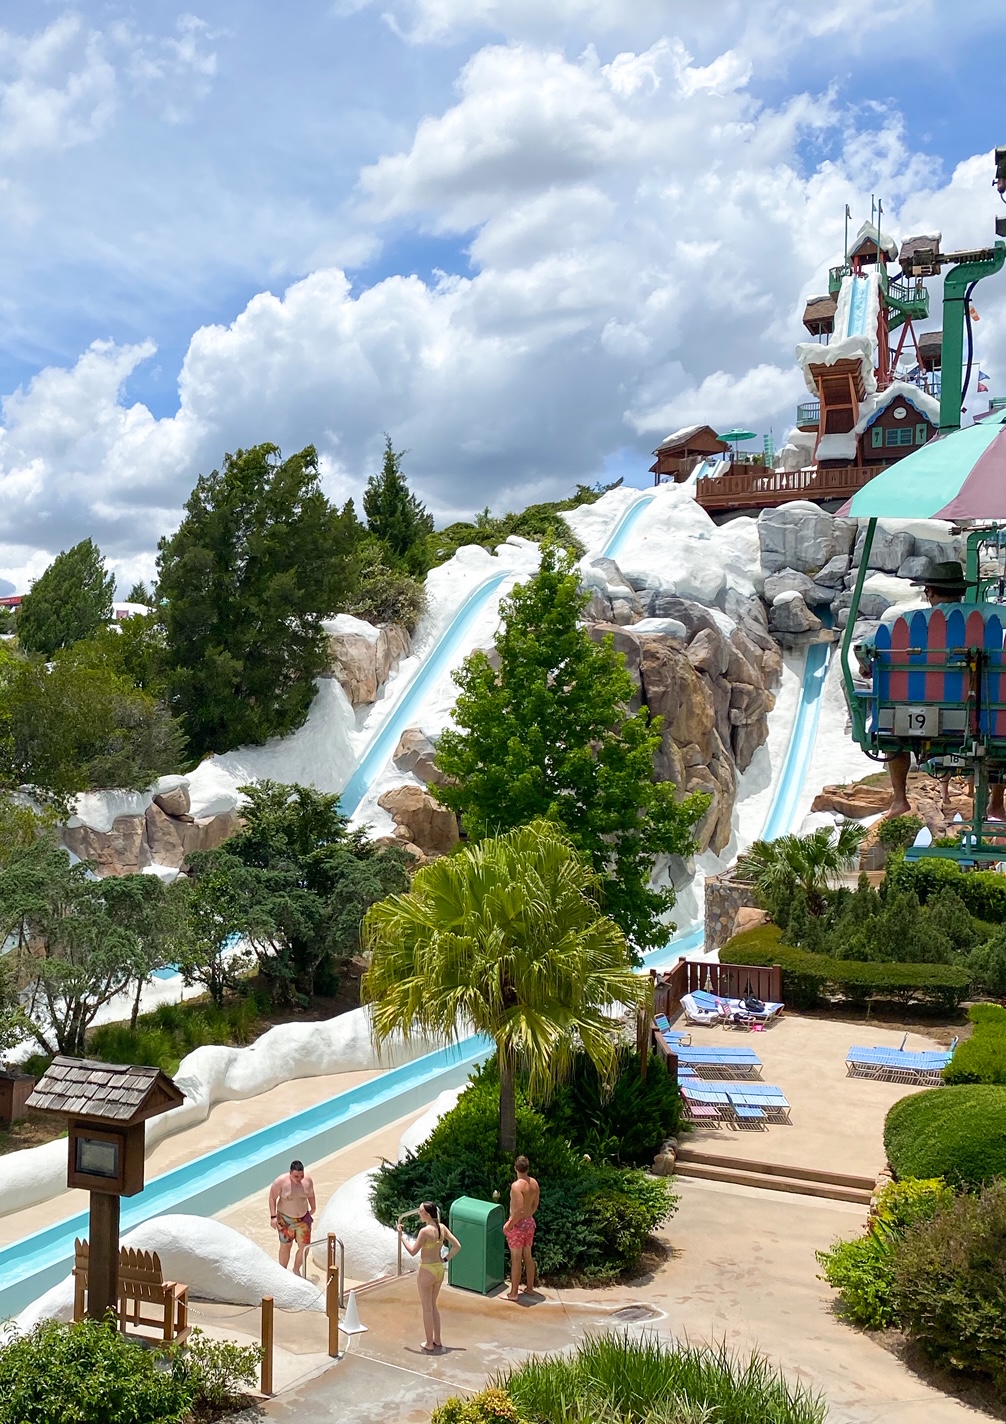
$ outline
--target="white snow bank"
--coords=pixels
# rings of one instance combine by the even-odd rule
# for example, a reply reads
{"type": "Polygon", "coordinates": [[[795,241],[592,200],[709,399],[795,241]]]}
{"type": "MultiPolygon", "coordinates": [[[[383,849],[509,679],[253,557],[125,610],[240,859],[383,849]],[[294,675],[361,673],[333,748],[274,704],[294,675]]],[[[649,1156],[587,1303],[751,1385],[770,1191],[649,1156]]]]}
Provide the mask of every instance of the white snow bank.
{"type": "Polygon", "coordinates": [[[322,622],[322,628],[326,633],[335,634],[354,634],[366,638],[369,642],[376,643],[380,636],[380,628],[369,622],[344,613],[322,622]]]}
{"type": "MultiPolygon", "coordinates": [[[[157,1252],[165,1278],[189,1285],[190,1299],[201,1299],[256,1307],[264,1295],[272,1295],[279,1310],[324,1310],[324,1294],[309,1281],[284,1269],[256,1244],[236,1230],[212,1218],[178,1214],[153,1218],[122,1237],[122,1246],[157,1252]]],[[[73,1278],[71,1274],[27,1307],[14,1319],[16,1333],[26,1334],[44,1319],[71,1320],[73,1309],[73,1278]]]]}
{"type": "Polygon", "coordinates": [[[402,1132],[399,1142],[396,1160],[400,1162],[410,1155],[414,1155],[427,1140],[442,1117],[456,1106],[459,1099],[467,1084],[458,1087],[447,1089],[440,1093],[427,1110],[402,1132]]]}
{"type": "MultiPolygon", "coordinates": [[[[366,1281],[397,1271],[398,1233],[378,1222],[371,1207],[371,1191],[379,1169],[372,1168],[358,1174],[344,1183],[328,1201],[315,1226],[313,1250],[323,1251],[327,1233],[335,1233],[345,1244],[345,1274],[352,1280],[366,1281]]],[[[418,1223],[413,1219],[409,1224],[414,1230],[418,1223]]]]}
{"type": "MultiPolygon", "coordinates": [[[[383,1069],[406,1063],[442,1045],[418,1039],[408,1043],[396,1036],[384,1046],[379,1059],[371,1039],[368,1008],[360,1008],[323,1022],[278,1024],[246,1049],[209,1045],[198,1048],[183,1059],[174,1080],[185,1096],[184,1104],[146,1123],[146,1151],[164,1138],[205,1120],[216,1103],[248,1099],[294,1079],[348,1072],[383,1069]]],[[[49,1199],[65,1190],[66,1146],[62,1140],[0,1156],[0,1215],[15,1211],[49,1199]]]]}
{"type": "Polygon", "coordinates": [[[594,504],[585,504],[564,513],[562,517],[571,530],[593,557],[599,556],[622,516],[638,501],[647,497],[652,492],[623,486],[604,494],[594,504]]]}

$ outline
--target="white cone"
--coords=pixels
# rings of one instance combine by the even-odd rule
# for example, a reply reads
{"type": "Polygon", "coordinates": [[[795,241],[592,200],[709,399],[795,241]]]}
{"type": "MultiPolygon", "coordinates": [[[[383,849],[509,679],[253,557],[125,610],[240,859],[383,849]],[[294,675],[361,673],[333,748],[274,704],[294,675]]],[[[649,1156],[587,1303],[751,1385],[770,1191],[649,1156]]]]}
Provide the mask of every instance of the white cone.
{"type": "Polygon", "coordinates": [[[340,1330],[349,1335],[364,1332],[369,1329],[360,1320],[355,1291],[351,1291],[344,1319],[340,1324],[340,1330]]]}

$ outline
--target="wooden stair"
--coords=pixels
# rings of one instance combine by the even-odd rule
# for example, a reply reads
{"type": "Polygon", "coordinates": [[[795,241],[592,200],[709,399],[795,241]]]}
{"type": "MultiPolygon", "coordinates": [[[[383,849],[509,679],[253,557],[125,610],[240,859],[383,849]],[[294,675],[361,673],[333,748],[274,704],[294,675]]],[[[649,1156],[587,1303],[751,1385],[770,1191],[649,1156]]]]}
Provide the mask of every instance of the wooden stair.
{"type": "Polygon", "coordinates": [[[872,1178],[721,1155],[683,1146],[678,1149],[675,1171],[677,1175],[853,1203],[868,1205],[875,1185],[872,1178]]]}

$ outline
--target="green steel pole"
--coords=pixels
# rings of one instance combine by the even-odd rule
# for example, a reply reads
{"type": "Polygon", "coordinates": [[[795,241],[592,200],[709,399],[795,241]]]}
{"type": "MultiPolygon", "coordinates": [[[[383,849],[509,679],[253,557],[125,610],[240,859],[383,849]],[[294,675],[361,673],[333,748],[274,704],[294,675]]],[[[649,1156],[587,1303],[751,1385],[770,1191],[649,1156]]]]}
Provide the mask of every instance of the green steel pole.
{"type": "Polygon", "coordinates": [[[1006,261],[1006,242],[996,241],[992,258],[962,263],[952,268],[945,274],[943,292],[943,324],[941,364],[940,434],[945,434],[960,428],[963,377],[964,321],[964,305],[966,292],[971,283],[998,272],[1006,261]]]}
{"type": "Polygon", "coordinates": [[[852,724],[853,738],[862,745],[865,739],[865,712],[863,701],[857,694],[849,661],[856,620],[860,606],[877,524],[877,518],[869,518],[867,525],[860,562],[841,647],[841,673],[852,724]]]}

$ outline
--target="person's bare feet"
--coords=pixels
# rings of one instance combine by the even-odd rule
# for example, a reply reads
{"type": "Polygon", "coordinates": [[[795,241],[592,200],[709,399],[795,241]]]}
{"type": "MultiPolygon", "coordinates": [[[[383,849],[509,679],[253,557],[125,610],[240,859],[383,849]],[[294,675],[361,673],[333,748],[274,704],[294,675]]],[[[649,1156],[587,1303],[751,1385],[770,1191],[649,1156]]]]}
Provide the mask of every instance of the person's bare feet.
{"type": "Polygon", "coordinates": [[[909,802],[906,800],[902,802],[894,802],[884,816],[885,819],[891,819],[899,816],[911,814],[912,809],[909,802]]]}
{"type": "Polygon", "coordinates": [[[506,1299],[511,1302],[516,1302],[519,1298],[519,1293],[514,1293],[512,1292],[507,1294],[506,1299]]]}
{"type": "Polygon", "coordinates": [[[432,1354],[436,1352],[436,1346],[422,1342],[419,1347],[422,1352],[426,1354],[432,1354]]]}

